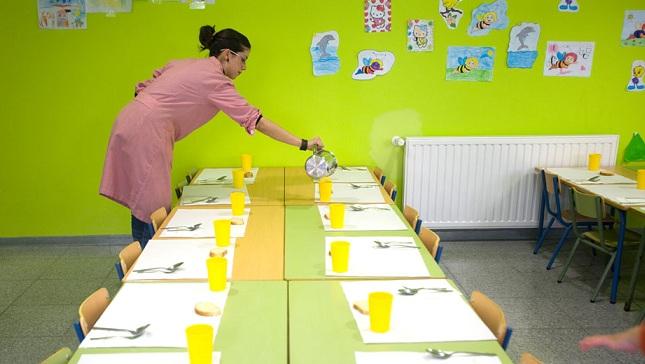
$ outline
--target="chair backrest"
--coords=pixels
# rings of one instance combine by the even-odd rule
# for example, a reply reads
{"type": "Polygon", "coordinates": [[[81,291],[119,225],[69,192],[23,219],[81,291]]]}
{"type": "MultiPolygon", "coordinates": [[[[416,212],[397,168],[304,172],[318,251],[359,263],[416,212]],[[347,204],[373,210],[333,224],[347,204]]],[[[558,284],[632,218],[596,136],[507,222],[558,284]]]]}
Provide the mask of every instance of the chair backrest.
{"type": "Polygon", "coordinates": [[[183,194],[183,189],[187,184],[186,180],[182,180],[176,185],[175,190],[176,195],[178,199],[181,198],[182,192],[183,194]]]}
{"type": "Polygon", "coordinates": [[[194,177],[197,171],[195,168],[192,168],[187,174],[185,178],[187,183],[190,184],[190,183],[194,177]]]}
{"type": "Polygon", "coordinates": [[[633,209],[629,209],[627,212],[626,227],[631,230],[642,235],[645,235],[645,214],[637,211],[633,209]]]}
{"type": "Polygon", "coordinates": [[[572,224],[574,233],[576,237],[581,237],[583,233],[577,226],[577,219],[579,215],[596,220],[596,228],[599,234],[600,244],[601,246],[605,247],[604,228],[603,220],[606,216],[603,199],[597,195],[587,194],[579,191],[574,188],[570,188],[570,197],[572,208],[575,213],[572,216],[572,224]]]}
{"type": "Polygon", "coordinates": [[[544,170],[541,171],[544,192],[544,197],[546,205],[546,208],[549,214],[555,216],[561,221],[561,214],[562,214],[560,194],[561,194],[561,186],[559,178],[557,175],[549,173],[544,170]]]}
{"type": "Polygon", "coordinates": [[[419,236],[422,242],[430,254],[436,259],[437,257],[437,253],[439,248],[440,238],[435,232],[428,228],[422,227],[420,231],[419,236]]]}
{"type": "Polygon", "coordinates": [[[41,364],[67,364],[72,355],[72,351],[71,349],[67,347],[63,347],[58,350],[54,353],[41,362],[41,364]]]}
{"type": "Polygon", "coordinates": [[[138,241],[134,241],[126,246],[120,251],[118,255],[121,266],[122,271],[125,275],[132,267],[137,259],[140,255],[142,251],[141,245],[138,241]]]}
{"type": "Polygon", "coordinates": [[[385,190],[390,196],[393,201],[396,199],[397,189],[396,185],[392,182],[390,181],[386,181],[384,185],[384,188],[385,190]]]}
{"type": "Polygon", "coordinates": [[[525,352],[521,354],[520,359],[520,364],[543,364],[543,362],[538,359],[530,353],[526,352],[525,352]]]}
{"type": "Polygon", "coordinates": [[[503,344],[505,340],[507,331],[507,323],[503,312],[500,306],[480,291],[475,290],[471,293],[470,302],[471,306],[482,320],[492,332],[495,336],[500,344],[503,344]]]}
{"type": "Polygon", "coordinates": [[[405,218],[409,225],[414,229],[416,228],[417,221],[419,217],[419,214],[417,210],[412,207],[408,205],[405,205],[403,212],[405,218]]]}
{"type": "Polygon", "coordinates": [[[155,231],[155,233],[158,229],[163,223],[167,216],[167,212],[164,206],[159,208],[152,213],[150,217],[152,222],[153,227],[155,231]]]}
{"type": "Polygon", "coordinates": [[[100,288],[85,299],[79,307],[79,322],[83,335],[87,335],[106,308],[109,303],[109,291],[105,288],[100,288]]]}
{"type": "Polygon", "coordinates": [[[383,173],[383,170],[377,167],[375,167],[373,171],[375,175],[381,184],[382,185],[384,185],[385,181],[385,177],[383,173]]]}

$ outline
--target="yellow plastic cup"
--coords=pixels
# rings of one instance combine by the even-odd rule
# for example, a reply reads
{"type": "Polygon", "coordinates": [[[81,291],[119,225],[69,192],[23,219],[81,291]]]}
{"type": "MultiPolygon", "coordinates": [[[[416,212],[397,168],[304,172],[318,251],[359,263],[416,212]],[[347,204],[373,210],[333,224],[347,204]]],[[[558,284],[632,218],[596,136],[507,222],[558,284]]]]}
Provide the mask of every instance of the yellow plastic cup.
{"type": "Polygon", "coordinates": [[[213,222],[215,234],[216,245],[221,247],[230,246],[230,233],[231,219],[223,219],[221,220],[214,220],[213,222]]]}
{"type": "Polygon", "coordinates": [[[237,189],[242,189],[244,186],[244,173],[243,169],[234,169],[232,173],[233,173],[233,187],[237,189]]]}
{"type": "Polygon", "coordinates": [[[601,154],[597,153],[592,153],[588,155],[588,170],[591,171],[596,171],[600,170],[601,156],[601,154]]]}
{"type": "Polygon", "coordinates": [[[637,189],[641,190],[645,190],[645,169],[639,169],[637,172],[637,189]]]}
{"type": "Polygon", "coordinates": [[[338,273],[343,273],[348,271],[348,267],[350,247],[350,243],[346,241],[335,241],[330,244],[331,248],[332,271],[338,273]]]}
{"type": "Polygon", "coordinates": [[[195,324],[187,327],[186,330],[187,345],[189,357],[189,362],[192,364],[212,364],[213,340],[214,334],[214,330],[212,326],[207,324],[195,324]]]}
{"type": "Polygon", "coordinates": [[[225,289],[227,280],[227,259],[222,257],[211,257],[213,258],[208,258],[206,262],[207,266],[209,287],[211,291],[221,291],[225,289]]]}
{"type": "Polygon", "coordinates": [[[389,331],[390,326],[391,310],[393,298],[392,294],[387,292],[371,292],[368,297],[368,301],[370,321],[370,330],[379,333],[384,333],[389,331]]]}
{"type": "Polygon", "coordinates": [[[244,173],[249,172],[251,171],[252,165],[252,155],[248,154],[242,154],[241,157],[242,169],[244,173]]]}
{"type": "Polygon", "coordinates": [[[332,184],[331,180],[325,181],[320,180],[318,185],[319,187],[320,201],[323,202],[328,202],[331,200],[332,192],[332,184]]]}
{"type": "Polygon", "coordinates": [[[333,203],[329,205],[330,213],[331,227],[336,229],[343,228],[344,224],[345,204],[340,204],[333,203]]]}
{"type": "Polygon", "coordinates": [[[243,192],[232,192],[230,195],[231,202],[232,208],[232,214],[235,216],[239,216],[244,214],[245,202],[245,193],[243,192]]]}

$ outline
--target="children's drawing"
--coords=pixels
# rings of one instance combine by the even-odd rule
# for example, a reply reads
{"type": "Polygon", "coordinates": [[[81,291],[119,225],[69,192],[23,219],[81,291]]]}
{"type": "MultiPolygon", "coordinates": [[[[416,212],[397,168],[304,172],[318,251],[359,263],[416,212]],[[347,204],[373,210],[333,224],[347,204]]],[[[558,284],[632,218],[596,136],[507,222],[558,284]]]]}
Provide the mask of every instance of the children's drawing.
{"type": "Polygon", "coordinates": [[[594,49],[594,42],[565,42],[553,41],[547,43],[547,49],[544,67],[544,76],[588,77],[591,73],[594,49]]]}
{"type": "Polygon", "coordinates": [[[112,14],[118,12],[131,12],[132,6],[132,0],[86,0],[86,9],[87,13],[103,13],[112,14]]]}
{"type": "Polygon", "coordinates": [[[491,81],[493,69],[495,50],[493,47],[448,47],[448,53],[446,75],[446,80],[484,81],[491,81]]]}
{"type": "Polygon", "coordinates": [[[507,5],[506,0],[498,0],[489,4],[483,4],[473,10],[472,15],[472,19],[468,29],[468,34],[472,36],[480,36],[488,34],[491,29],[503,29],[507,28],[509,20],[507,14],[507,5]]]}
{"type": "Polygon", "coordinates": [[[38,9],[39,27],[43,29],[86,29],[87,24],[86,19],[86,4],[85,0],[38,0],[38,9]]]}
{"type": "Polygon", "coordinates": [[[373,50],[364,50],[358,53],[358,66],[351,78],[358,80],[368,80],[378,76],[382,76],[390,71],[394,63],[395,59],[394,55],[390,52],[385,51],[381,52],[373,50]]]}
{"type": "Polygon", "coordinates": [[[537,56],[537,44],[540,32],[540,25],[536,23],[522,23],[513,27],[510,34],[510,38],[508,50],[507,65],[510,68],[532,68],[537,56]]]}
{"type": "Polygon", "coordinates": [[[407,48],[410,51],[433,51],[433,20],[426,20],[414,19],[412,20],[408,20],[407,31],[407,39],[408,37],[407,48]]]}
{"type": "Polygon", "coordinates": [[[389,32],[391,29],[391,0],[365,0],[364,13],[364,23],[366,32],[389,32]]]}
{"type": "Polygon", "coordinates": [[[644,91],[645,89],[644,79],[645,75],[645,60],[637,60],[633,62],[631,69],[632,71],[631,78],[629,82],[627,87],[627,91],[633,92],[637,92],[644,91]]]}
{"type": "Polygon", "coordinates": [[[623,46],[638,46],[642,47],[645,46],[645,10],[626,10],[625,14],[621,38],[623,46]]]}
{"type": "Polygon", "coordinates": [[[339,37],[337,31],[327,31],[329,32],[316,33],[313,37],[310,49],[313,62],[313,72],[315,76],[328,75],[334,74],[339,70],[340,63],[338,55],[339,37]]]}
{"type": "Polygon", "coordinates": [[[577,0],[560,0],[559,7],[558,5],[558,10],[561,12],[577,12],[579,11],[579,7],[577,3],[577,0]]]}
{"type": "Polygon", "coordinates": [[[463,14],[463,10],[456,7],[461,0],[439,0],[439,13],[444,20],[448,28],[452,30],[457,28],[463,14]]]}

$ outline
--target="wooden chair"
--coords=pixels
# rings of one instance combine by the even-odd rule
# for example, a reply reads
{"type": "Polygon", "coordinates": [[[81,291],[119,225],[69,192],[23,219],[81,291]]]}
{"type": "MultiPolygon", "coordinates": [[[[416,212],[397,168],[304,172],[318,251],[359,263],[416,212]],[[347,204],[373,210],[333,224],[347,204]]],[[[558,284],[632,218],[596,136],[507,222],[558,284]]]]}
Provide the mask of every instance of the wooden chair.
{"type": "Polygon", "coordinates": [[[500,306],[480,291],[475,290],[471,293],[470,302],[471,306],[482,320],[496,337],[501,346],[506,350],[512,334],[512,329],[508,326],[503,312],[500,306]]]}
{"type": "Polygon", "coordinates": [[[123,280],[125,275],[132,267],[142,251],[141,245],[138,241],[134,241],[122,249],[118,254],[119,260],[115,265],[115,266],[119,280],[123,280]]]}
{"type": "Polygon", "coordinates": [[[73,325],[80,343],[85,337],[105,310],[109,303],[109,291],[105,288],[100,288],[85,299],[79,307],[79,321],[75,322],[73,325]]]}
{"type": "Polygon", "coordinates": [[[375,167],[373,171],[374,174],[382,185],[386,184],[385,183],[386,178],[384,174],[383,175],[383,170],[377,167],[375,167]]]}
{"type": "Polygon", "coordinates": [[[177,184],[175,188],[175,192],[178,200],[179,199],[182,197],[183,189],[187,184],[186,180],[182,180],[177,184]]]}
{"type": "Polygon", "coordinates": [[[187,183],[190,184],[195,175],[196,175],[197,171],[195,168],[192,168],[187,174],[185,178],[187,183]]]}
{"type": "Polygon", "coordinates": [[[419,214],[417,210],[408,205],[405,205],[403,213],[406,219],[410,226],[414,229],[415,233],[419,234],[422,222],[423,221],[419,219],[419,214]]]}
{"type": "Polygon", "coordinates": [[[520,364],[543,364],[543,362],[538,359],[530,353],[526,352],[525,352],[521,354],[520,359],[520,364]]]}
{"type": "Polygon", "coordinates": [[[422,242],[428,251],[434,258],[437,263],[439,263],[442,253],[443,247],[440,246],[440,238],[435,232],[430,229],[421,227],[420,231],[419,236],[422,242]]]}
{"type": "Polygon", "coordinates": [[[168,215],[166,210],[165,207],[160,207],[160,208],[156,210],[152,213],[150,217],[151,219],[154,231],[156,232],[160,226],[161,226],[168,215]]]}
{"type": "Polygon", "coordinates": [[[67,347],[63,347],[58,350],[54,353],[41,362],[41,364],[67,364],[73,353],[71,349],[67,347]]]}
{"type": "Polygon", "coordinates": [[[386,181],[384,185],[384,187],[385,191],[389,194],[393,202],[394,201],[395,201],[397,193],[397,189],[396,185],[392,182],[390,181],[386,181]]]}

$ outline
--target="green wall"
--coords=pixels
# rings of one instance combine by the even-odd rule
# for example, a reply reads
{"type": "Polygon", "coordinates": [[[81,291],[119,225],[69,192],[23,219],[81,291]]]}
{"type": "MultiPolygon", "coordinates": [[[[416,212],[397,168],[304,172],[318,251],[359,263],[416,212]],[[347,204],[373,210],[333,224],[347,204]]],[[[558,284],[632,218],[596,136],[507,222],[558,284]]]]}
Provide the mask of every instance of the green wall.
{"type": "MultiPolygon", "coordinates": [[[[380,165],[400,185],[403,151],[390,145],[392,135],[519,135],[620,133],[622,151],[633,131],[644,132],[643,95],[624,92],[633,59],[645,59],[645,48],[622,48],[619,41],[624,10],[644,8],[642,0],[604,1],[582,1],[579,14],[557,12],[557,1],[508,0],[511,26],[526,20],[542,24],[536,67],[530,70],[507,69],[504,62],[510,29],[472,38],[465,33],[472,9],[483,1],[463,1],[466,13],[458,30],[449,32],[437,13],[437,0],[393,0],[393,32],[377,34],[364,33],[362,25],[362,0],[296,1],[219,0],[204,11],[189,10],[185,4],[156,4],[135,0],[132,13],[109,18],[101,14],[89,14],[87,31],[41,30],[37,26],[36,0],[0,2],[0,10],[6,15],[0,24],[3,55],[0,59],[2,112],[0,195],[0,237],[117,234],[129,232],[129,211],[97,194],[109,131],[117,113],[132,97],[134,83],[149,77],[152,71],[172,59],[203,56],[197,53],[199,27],[204,24],[232,27],[246,34],[254,45],[246,73],[235,81],[240,91],[267,116],[300,136],[320,135],[342,164],[380,165]],[[541,74],[547,40],[596,42],[592,78],[547,78],[541,74]],[[495,46],[497,53],[492,83],[445,82],[446,53],[449,45],[495,46]],[[314,32],[339,31],[341,67],[337,75],[314,78],[308,49],[314,32]],[[358,52],[363,49],[389,50],[397,56],[392,72],[370,81],[351,80],[358,52]],[[427,53],[410,53],[405,50],[405,24],[409,17],[435,20],[435,51],[427,53]]],[[[250,137],[223,114],[176,145],[173,180],[178,181],[192,167],[237,165],[240,152],[251,151],[258,166],[301,166],[307,155],[292,147],[276,143],[261,135],[250,137]]]]}

